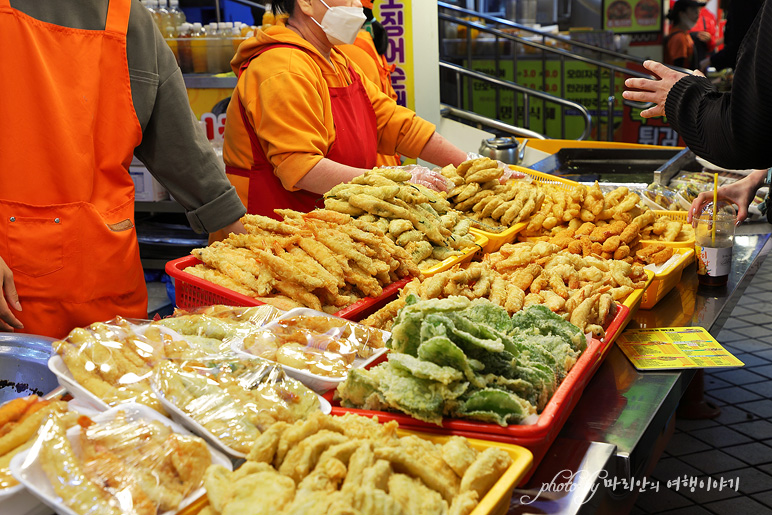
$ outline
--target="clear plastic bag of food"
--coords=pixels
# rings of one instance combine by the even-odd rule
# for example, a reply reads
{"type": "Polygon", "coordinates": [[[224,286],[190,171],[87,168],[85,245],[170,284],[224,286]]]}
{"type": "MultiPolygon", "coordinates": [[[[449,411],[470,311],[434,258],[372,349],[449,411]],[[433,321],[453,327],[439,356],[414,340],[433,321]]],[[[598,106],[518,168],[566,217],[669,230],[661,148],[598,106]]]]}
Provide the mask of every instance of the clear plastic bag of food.
{"type": "Polygon", "coordinates": [[[232,468],[229,460],[207,446],[203,440],[190,434],[178,425],[143,405],[131,403],[99,414],[91,418],[81,417],[76,425],[67,429],[58,416],[46,421],[32,447],[12,460],[11,468],[15,476],[35,495],[59,514],[97,515],[134,513],[139,514],[174,513],[202,495],[203,475],[211,464],[232,468]]]}
{"type": "Polygon", "coordinates": [[[189,310],[175,309],[174,314],[171,318],[178,318],[183,316],[198,315],[203,315],[235,322],[246,322],[258,327],[262,326],[270,322],[283,315],[286,312],[268,304],[263,304],[265,305],[245,307],[221,305],[215,305],[200,307],[189,310]]]}
{"type": "Polygon", "coordinates": [[[155,363],[169,355],[178,355],[193,351],[191,345],[181,336],[168,328],[147,321],[129,320],[118,317],[112,321],[95,323],[85,328],[76,328],[64,339],[54,342],[52,346],[55,354],[49,361],[49,367],[57,376],[61,384],[75,396],[101,409],[132,401],[148,406],[165,415],[164,410],[150,388],[149,376],[155,363]]]}
{"type": "Polygon", "coordinates": [[[285,375],[281,367],[261,359],[236,359],[197,361],[164,360],[155,367],[152,380],[153,388],[167,410],[185,426],[207,438],[224,452],[235,457],[244,457],[260,434],[278,421],[292,423],[322,409],[320,398],[300,382],[285,375]]]}
{"type": "Polygon", "coordinates": [[[667,187],[654,183],[650,183],[642,193],[644,201],[650,209],[671,210],[677,209],[678,202],[676,196],[675,191],[667,187]]]}
{"type": "Polygon", "coordinates": [[[233,351],[249,356],[256,356],[276,362],[285,367],[290,375],[299,379],[317,391],[333,388],[343,379],[351,368],[364,366],[385,352],[385,341],[388,337],[388,333],[343,319],[305,308],[296,308],[264,327],[250,338],[235,342],[233,351]]]}

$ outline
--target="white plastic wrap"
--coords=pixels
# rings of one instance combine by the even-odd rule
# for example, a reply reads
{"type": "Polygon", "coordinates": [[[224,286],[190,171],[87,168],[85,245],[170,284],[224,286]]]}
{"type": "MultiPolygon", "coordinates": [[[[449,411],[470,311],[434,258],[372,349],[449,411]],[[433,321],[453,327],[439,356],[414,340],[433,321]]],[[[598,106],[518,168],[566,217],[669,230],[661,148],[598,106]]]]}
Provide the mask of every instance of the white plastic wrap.
{"type": "Polygon", "coordinates": [[[296,378],[319,393],[334,388],[345,379],[348,369],[366,366],[388,351],[383,344],[389,338],[389,333],[306,308],[296,308],[264,327],[262,333],[250,342],[244,340],[233,343],[233,350],[243,356],[258,356],[280,363],[290,376],[296,378]]]}
{"type": "Polygon", "coordinates": [[[52,510],[61,515],[137,513],[156,513],[173,514],[204,494],[202,483],[204,470],[212,463],[232,469],[230,460],[178,425],[144,405],[129,403],[96,415],[86,429],[77,425],[65,431],[57,420],[49,418],[32,448],[14,457],[11,462],[11,472],[28,490],[52,510]]]}
{"type": "Polygon", "coordinates": [[[256,439],[275,422],[280,421],[292,423],[320,410],[329,413],[330,404],[297,380],[286,376],[279,365],[254,357],[250,359],[231,358],[222,360],[192,361],[178,361],[168,360],[155,367],[152,382],[153,390],[172,417],[189,429],[205,438],[223,452],[234,458],[243,458],[248,452],[256,439]]]}

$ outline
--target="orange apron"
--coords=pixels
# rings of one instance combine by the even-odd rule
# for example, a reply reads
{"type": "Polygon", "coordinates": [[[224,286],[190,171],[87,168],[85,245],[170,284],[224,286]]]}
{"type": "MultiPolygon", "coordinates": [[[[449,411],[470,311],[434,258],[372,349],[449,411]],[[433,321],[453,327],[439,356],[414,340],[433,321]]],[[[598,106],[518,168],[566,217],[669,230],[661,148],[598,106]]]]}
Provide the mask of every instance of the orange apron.
{"type": "MultiPolygon", "coordinates": [[[[336,134],[336,138],[325,157],[339,163],[354,167],[367,169],[375,167],[377,148],[377,125],[374,110],[358,74],[349,68],[353,83],[344,87],[329,87],[331,107],[336,134]]],[[[239,98],[234,94],[232,101],[238,101],[243,124],[250,140],[253,157],[252,168],[246,169],[226,165],[226,175],[244,177],[248,178],[248,192],[239,192],[242,199],[246,197],[247,213],[258,214],[282,220],[283,218],[275,213],[273,209],[290,209],[307,213],[317,207],[323,207],[322,196],[305,190],[290,191],[284,188],[279,178],[274,174],[273,167],[259,143],[254,128],[248,118],[245,107],[239,98]]],[[[271,48],[284,47],[293,47],[294,45],[281,43],[264,47],[241,65],[239,72],[239,78],[254,59],[271,48]]],[[[218,234],[210,238],[210,242],[221,238],[218,234]]]]}
{"type": "Polygon", "coordinates": [[[5,49],[0,65],[0,150],[0,254],[13,272],[23,311],[14,313],[24,324],[23,332],[63,338],[72,328],[119,316],[146,318],[147,296],[134,225],[134,185],[127,168],[143,135],[132,102],[126,51],[126,36],[131,0],[110,0],[105,31],[73,29],[42,22],[10,7],[9,0],[0,0],[0,32],[5,49]]]}

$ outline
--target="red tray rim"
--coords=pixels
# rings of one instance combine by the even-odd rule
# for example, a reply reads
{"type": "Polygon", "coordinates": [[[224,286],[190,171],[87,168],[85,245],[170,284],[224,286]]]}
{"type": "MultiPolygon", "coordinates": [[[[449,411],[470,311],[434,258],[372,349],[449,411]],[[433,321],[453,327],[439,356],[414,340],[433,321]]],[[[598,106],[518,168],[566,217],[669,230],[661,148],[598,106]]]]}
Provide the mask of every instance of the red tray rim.
{"type": "MultiPolygon", "coordinates": [[[[199,259],[191,255],[175,259],[166,263],[165,270],[168,275],[208,292],[242,304],[248,306],[255,306],[265,304],[253,298],[241,294],[184,272],[184,268],[201,263],[199,259]]],[[[343,319],[356,316],[374,304],[394,295],[409,282],[413,279],[412,275],[401,279],[384,287],[381,295],[377,297],[365,297],[332,314],[343,319]]]]}
{"type": "Polygon", "coordinates": [[[611,346],[613,331],[619,331],[629,308],[617,303],[618,309],[602,341],[593,338],[561,384],[548,402],[535,424],[525,425],[512,425],[505,427],[490,423],[459,419],[445,419],[441,427],[414,418],[404,413],[346,408],[331,400],[335,390],[328,391],[324,396],[332,403],[332,415],[341,415],[347,413],[353,413],[370,417],[377,416],[380,421],[396,420],[401,427],[462,435],[485,439],[486,435],[513,438],[512,443],[518,443],[520,438],[537,442],[546,438],[550,441],[556,437],[587,384],[594,374],[611,346]]]}

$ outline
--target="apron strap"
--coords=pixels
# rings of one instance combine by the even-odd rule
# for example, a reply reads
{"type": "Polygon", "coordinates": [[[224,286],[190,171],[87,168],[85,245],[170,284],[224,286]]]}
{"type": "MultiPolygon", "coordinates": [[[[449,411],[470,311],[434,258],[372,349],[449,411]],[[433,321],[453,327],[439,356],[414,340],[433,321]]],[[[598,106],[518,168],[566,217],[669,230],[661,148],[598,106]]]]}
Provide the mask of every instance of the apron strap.
{"type": "Polygon", "coordinates": [[[0,8],[2,8],[6,7],[10,8],[10,0],[0,0],[0,8]]]}
{"type": "MultiPolygon", "coordinates": [[[[123,35],[127,34],[128,23],[131,7],[131,0],[109,0],[105,31],[117,33],[123,35]]],[[[7,0],[0,0],[1,2],[7,0]]]]}

